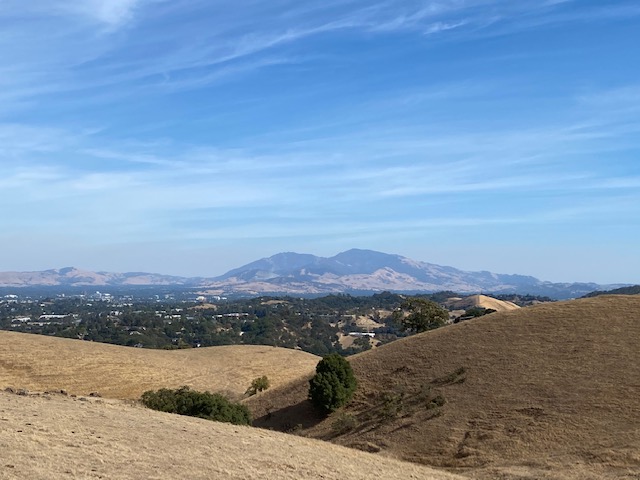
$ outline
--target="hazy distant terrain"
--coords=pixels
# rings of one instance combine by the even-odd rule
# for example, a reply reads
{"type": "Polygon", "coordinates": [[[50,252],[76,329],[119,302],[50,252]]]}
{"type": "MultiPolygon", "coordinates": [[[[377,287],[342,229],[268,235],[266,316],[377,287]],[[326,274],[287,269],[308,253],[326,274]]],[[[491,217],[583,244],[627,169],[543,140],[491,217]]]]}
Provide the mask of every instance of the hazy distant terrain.
{"type": "Polygon", "coordinates": [[[614,294],[619,295],[636,295],[640,294],[640,285],[634,285],[632,286],[622,287],[611,290],[605,291],[595,291],[585,295],[586,298],[599,296],[604,295],[610,295],[614,294]]]}
{"type": "MultiPolygon", "coordinates": [[[[0,330],[38,334],[135,347],[163,349],[195,348],[225,345],[268,345],[301,350],[316,355],[335,353],[351,355],[380,344],[388,343],[409,333],[393,314],[406,301],[407,295],[386,292],[365,296],[334,294],[310,298],[296,298],[292,296],[243,298],[206,300],[184,292],[168,299],[159,300],[159,296],[147,291],[146,298],[134,299],[130,296],[101,294],[63,296],[59,294],[49,297],[30,297],[31,289],[0,299],[0,330]],[[363,333],[376,337],[371,342],[361,337],[363,333]]],[[[488,311],[510,309],[549,299],[545,297],[504,296],[502,301],[482,294],[462,298],[454,292],[424,294],[422,298],[437,302],[449,310],[450,321],[454,321],[482,314],[488,311]]]]}
{"type": "Polygon", "coordinates": [[[206,293],[220,295],[240,294],[245,295],[280,294],[315,295],[334,293],[368,293],[384,291],[405,292],[431,292],[449,290],[464,293],[516,293],[548,296],[557,299],[580,297],[595,290],[603,290],[609,287],[591,283],[555,283],[543,281],[530,276],[484,272],[467,272],[455,268],[416,261],[405,257],[367,250],[353,249],[328,258],[306,254],[282,253],[250,263],[214,278],[190,278],[144,273],[123,273],[91,272],[69,267],[39,272],[0,272],[0,287],[54,286],[67,287],[89,286],[96,287],[112,287],[171,286],[201,289],[206,293]]]}

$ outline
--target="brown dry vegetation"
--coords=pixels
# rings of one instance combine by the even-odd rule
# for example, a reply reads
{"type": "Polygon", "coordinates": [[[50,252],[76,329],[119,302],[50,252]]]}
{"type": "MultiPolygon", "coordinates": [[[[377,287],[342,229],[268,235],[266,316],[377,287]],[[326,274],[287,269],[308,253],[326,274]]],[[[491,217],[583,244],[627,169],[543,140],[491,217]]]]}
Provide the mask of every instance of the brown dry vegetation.
{"type": "Polygon", "coordinates": [[[446,302],[448,308],[464,310],[475,307],[495,310],[499,312],[519,309],[520,307],[512,302],[500,300],[484,295],[474,295],[446,302]]]}
{"type": "Polygon", "coordinates": [[[411,479],[420,480],[453,480],[457,477],[421,466],[397,461],[313,440],[263,430],[156,412],[133,405],[126,405],[121,401],[67,397],[56,395],[21,396],[0,392],[0,478],[8,480],[93,479],[123,480],[128,479],[229,479],[362,480],[374,477],[392,480],[411,479]]]}
{"type": "Polygon", "coordinates": [[[410,461],[448,468],[476,478],[533,479],[640,479],[640,296],[606,296],[595,298],[547,304],[490,315],[400,340],[350,359],[360,385],[352,404],[325,420],[315,415],[306,399],[308,384],[302,380],[247,401],[260,426],[286,430],[297,425],[301,434],[410,461]]]}
{"type": "Polygon", "coordinates": [[[313,372],[319,358],[301,351],[263,346],[226,346],[179,350],[151,350],[12,332],[0,331],[0,388],[10,387],[39,391],[63,389],[72,394],[86,395],[95,391],[108,398],[136,399],[146,390],[162,388],[175,388],[186,385],[198,390],[222,391],[235,397],[242,395],[254,378],[266,375],[274,387],[313,372]]]}

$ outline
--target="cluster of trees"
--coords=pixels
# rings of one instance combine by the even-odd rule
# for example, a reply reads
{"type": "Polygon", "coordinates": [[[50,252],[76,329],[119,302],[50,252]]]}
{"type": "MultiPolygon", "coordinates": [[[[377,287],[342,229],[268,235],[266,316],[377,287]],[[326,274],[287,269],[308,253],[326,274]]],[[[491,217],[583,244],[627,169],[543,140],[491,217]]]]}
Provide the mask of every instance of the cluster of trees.
{"type": "MultiPolygon", "coordinates": [[[[356,323],[356,318],[365,316],[375,320],[378,326],[365,332],[375,334],[375,342],[386,343],[406,335],[439,327],[448,321],[448,312],[437,304],[457,294],[446,292],[408,297],[387,292],[378,294],[360,297],[342,294],[310,299],[287,297],[262,297],[218,302],[214,305],[199,305],[195,302],[168,300],[129,300],[125,303],[96,301],[84,298],[60,298],[29,302],[0,302],[0,328],[144,348],[187,348],[239,344],[258,344],[300,349],[320,356],[336,353],[349,355],[369,349],[371,345],[368,337],[359,337],[346,349],[339,343],[339,335],[366,331],[356,323]],[[40,315],[68,315],[53,322],[15,322],[16,317],[29,317],[36,320],[40,315]]],[[[533,301],[534,297],[521,297],[520,302],[533,301]]],[[[488,312],[471,311],[467,315],[477,315],[488,312]]]]}
{"type": "Polygon", "coordinates": [[[636,295],[640,294],[640,285],[631,286],[623,287],[607,291],[595,291],[588,294],[582,298],[589,298],[604,295],[636,295]]]}
{"type": "Polygon", "coordinates": [[[404,329],[415,333],[419,333],[437,328],[446,324],[449,319],[448,311],[435,302],[424,298],[414,297],[409,297],[403,302],[398,310],[394,311],[394,317],[402,325],[404,329]]]}
{"type": "Polygon", "coordinates": [[[164,412],[197,417],[215,421],[226,422],[241,425],[250,425],[252,420],[248,408],[242,404],[232,402],[221,394],[191,390],[187,385],[177,389],[160,389],[156,391],[145,391],[141,398],[142,403],[149,408],[164,412]]]}
{"type": "Polygon", "coordinates": [[[148,301],[132,301],[125,304],[95,301],[77,298],[61,298],[29,303],[0,304],[0,328],[130,346],[141,346],[147,348],[183,348],[237,344],[259,344],[300,349],[320,356],[334,353],[349,355],[370,348],[369,339],[359,338],[348,348],[342,348],[338,335],[363,330],[354,323],[354,317],[376,314],[376,321],[383,326],[375,331],[378,341],[385,343],[405,334],[389,315],[380,317],[377,312],[382,310],[390,312],[401,304],[403,296],[384,293],[367,297],[355,297],[348,295],[333,295],[312,299],[286,297],[276,298],[268,297],[220,302],[215,305],[201,306],[194,302],[148,301]],[[35,319],[44,314],[70,315],[65,319],[42,325],[35,323],[16,323],[12,320],[20,316],[28,316],[35,319]]]}
{"type": "Polygon", "coordinates": [[[512,302],[522,307],[531,305],[535,303],[544,302],[554,302],[555,300],[547,296],[538,295],[522,294],[496,294],[491,296],[499,300],[512,302]]]}

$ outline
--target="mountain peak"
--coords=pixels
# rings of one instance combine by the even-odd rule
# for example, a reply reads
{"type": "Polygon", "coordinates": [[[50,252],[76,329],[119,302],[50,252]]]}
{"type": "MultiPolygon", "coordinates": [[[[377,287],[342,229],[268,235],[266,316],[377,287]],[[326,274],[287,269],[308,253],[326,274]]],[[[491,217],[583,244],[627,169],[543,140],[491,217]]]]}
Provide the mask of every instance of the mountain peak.
{"type": "Polygon", "coordinates": [[[426,293],[447,290],[470,294],[483,292],[543,295],[558,299],[579,297],[596,290],[606,290],[624,285],[606,286],[585,283],[559,284],[544,282],[530,276],[499,274],[487,272],[470,272],[415,260],[396,254],[389,254],[372,250],[352,248],[329,258],[292,252],[284,252],[252,262],[215,278],[187,278],[138,272],[121,273],[93,272],[70,267],[40,272],[0,272],[0,286],[124,286],[175,286],[210,289],[225,294],[259,295],[264,294],[315,295],[334,293],[371,293],[384,291],[426,293]]]}
{"type": "Polygon", "coordinates": [[[248,264],[230,271],[214,280],[209,286],[224,289],[226,285],[233,284],[233,289],[250,293],[326,294],[331,293],[395,291],[408,292],[432,292],[446,290],[468,293],[490,292],[501,293],[525,293],[537,295],[546,295],[556,298],[569,298],[579,296],[596,288],[595,284],[580,285],[562,285],[543,282],[533,277],[482,272],[469,272],[450,267],[421,262],[396,254],[390,254],[372,250],[353,248],[329,257],[284,252],[248,264]]]}
{"type": "Polygon", "coordinates": [[[70,273],[79,271],[76,267],[68,266],[70,267],[65,267],[58,270],[58,273],[62,275],[66,275],[70,273]]]}

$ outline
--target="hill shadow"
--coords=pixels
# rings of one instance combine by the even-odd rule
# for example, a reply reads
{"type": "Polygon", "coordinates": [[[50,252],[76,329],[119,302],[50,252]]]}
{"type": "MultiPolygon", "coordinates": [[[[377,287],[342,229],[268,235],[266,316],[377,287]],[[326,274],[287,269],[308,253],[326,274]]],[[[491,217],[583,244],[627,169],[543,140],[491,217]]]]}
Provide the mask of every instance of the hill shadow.
{"type": "Polygon", "coordinates": [[[326,418],[326,417],[317,411],[309,400],[304,400],[295,404],[286,406],[279,409],[269,411],[264,415],[253,420],[253,426],[255,427],[284,432],[295,432],[299,430],[310,428],[318,424],[326,418]]]}

